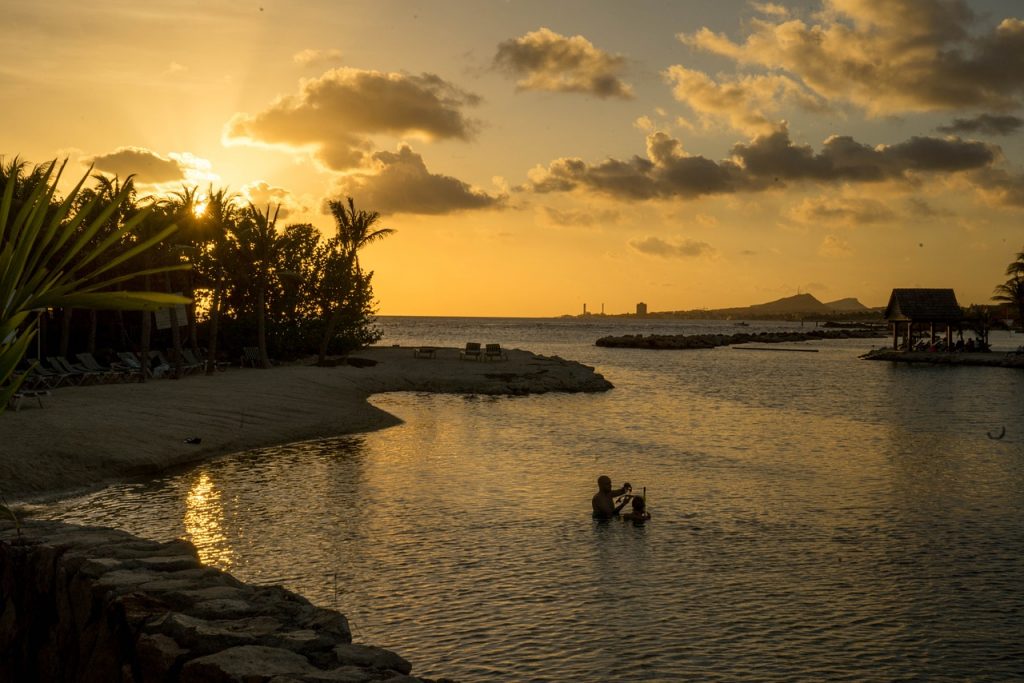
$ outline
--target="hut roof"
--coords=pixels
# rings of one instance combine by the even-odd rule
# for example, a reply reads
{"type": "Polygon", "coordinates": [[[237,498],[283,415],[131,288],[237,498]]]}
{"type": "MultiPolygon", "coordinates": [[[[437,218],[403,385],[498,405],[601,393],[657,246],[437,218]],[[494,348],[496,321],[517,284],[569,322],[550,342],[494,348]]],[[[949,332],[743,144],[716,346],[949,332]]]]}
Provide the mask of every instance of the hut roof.
{"type": "Polygon", "coordinates": [[[958,321],[963,318],[963,312],[956,299],[954,289],[893,289],[885,313],[886,320],[921,322],[949,322],[958,321]]]}

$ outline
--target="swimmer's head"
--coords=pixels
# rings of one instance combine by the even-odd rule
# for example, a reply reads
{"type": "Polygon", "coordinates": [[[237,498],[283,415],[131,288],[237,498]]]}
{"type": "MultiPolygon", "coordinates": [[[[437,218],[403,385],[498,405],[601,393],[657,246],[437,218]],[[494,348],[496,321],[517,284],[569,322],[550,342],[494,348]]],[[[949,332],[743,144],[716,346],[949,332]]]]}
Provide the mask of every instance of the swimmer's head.
{"type": "Polygon", "coordinates": [[[632,507],[634,512],[641,513],[645,511],[645,499],[641,496],[634,496],[631,501],[632,507]]]}
{"type": "Polygon", "coordinates": [[[611,491],[611,479],[605,475],[598,476],[597,483],[600,491],[607,492],[611,491]]]}

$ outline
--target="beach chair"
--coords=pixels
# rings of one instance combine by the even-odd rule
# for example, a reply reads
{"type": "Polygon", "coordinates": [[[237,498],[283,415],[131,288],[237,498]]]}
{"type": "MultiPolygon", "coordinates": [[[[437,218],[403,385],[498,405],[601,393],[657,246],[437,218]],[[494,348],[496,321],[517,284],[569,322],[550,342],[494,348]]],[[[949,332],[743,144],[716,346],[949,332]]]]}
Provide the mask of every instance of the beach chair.
{"type": "Polygon", "coordinates": [[[437,349],[435,347],[427,346],[422,346],[414,348],[413,353],[413,358],[435,358],[437,349]]]}
{"type": "MultiPolygon", "coordinates": [[[[204,365],[197,360],[191,350],[183,348],[181,353],[182,369],[185,374],[190,374],[200,372],[204,369],[204,365]]],[[[168,349],[168,356],[174,357],[174,353],[172,349],[168,349]]]]}
{"type": "MultiPolygon", "coordinates": [[[[206,356],[198,357],[194,354],[192,350],[187,348],[183,350],[183,357],[188,363],[199,366],[201,370],[205,370],[206,364],[206,356]]],[[[214,366],[217,370],[224,371],[230,363],[223,361],[214,361],[214,366]]]]}
{"type": "Polygon", "coordinates": [[[460,353],[460,360],[480,360],[482,356],[481,343],[467,342],[465,348],[460,353]]]}
{"type": "Polygon", "coordinates": [[[87,352],[75,354],[79,362],[77,366],[91,372],[102,373],[107,381],[119,381],[124,379],[128,376],[125,370],[104,366],[98,362],[92,354],[87,352]]]}
{"type": "Polygon", "coordinates": [[[29,389],[51,389],[56,388],[65,382],[64,376],[53,371],[45,368],[37,362],[28,361],[23,359],[17,366],[17,372],[25,376],[22,383],[22,387],[29,389]]]}
{"type": "Polygon", "coordinates": [[[243,347],[243,352],[240,361],[240,367],[244,367],[248,363],[251,368],[262,367],[262,361],[261,361],[258,347],[243,347]]]}
{"type": "Polygon", "coordinates": [[[50,396],[50,391],[43,389],[28,389],[20,388],[8,399],[8,406],[16,412],[20,410],[22,401],[29,399],[35,399],[41,409],[44,406],[41,398],[50,396]]]}
{"type": "Polygon", "coordinates": [[[73,367],[66,359],[58,356],[52,356],[45,358],[52,370],[58,373],[62,373],[69,384],[82,385],[88,382],[95,382],[99,381],[98,373],[89,373],[81,369],[73,367]]]}
{"type": "Polygon", "coordinates": [[[160,377],[169,376],[173,366],[160,350],[152,350],[149,352],[150,364],[154,377],[160,377]]]}
{"type": "Polygon", "coordinates": [[[500,344],[494,343],[488,343],[485,347],[484,355],[483,356],[484,360],[508,360],[508,354],[501,348],[500,344]]]}

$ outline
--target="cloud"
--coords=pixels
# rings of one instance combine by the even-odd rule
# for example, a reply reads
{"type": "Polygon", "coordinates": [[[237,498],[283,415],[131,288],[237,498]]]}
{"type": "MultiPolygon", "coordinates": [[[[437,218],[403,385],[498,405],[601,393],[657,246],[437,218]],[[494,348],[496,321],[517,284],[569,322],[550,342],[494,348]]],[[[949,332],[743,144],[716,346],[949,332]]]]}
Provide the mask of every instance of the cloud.
{"type": "Polygon", "coordinates": [[[750,75],[733,78],[722,78],[717,82],[701,72],[677,65],[669,67],[662,75],[673,87],[673,95],[680,102],[686,104],[704,119],[719,119],[727,121],[731,127],[750,135],[769,132],[779,128],[779,123],[768,118],[768,112],[776,112],[783,104],[792,104],[806,110],[819,112],[827,109],[826,103],[791,78],[783,75],[750,75]]]}
{"type": "Polygon", "coordinates": [[[242,186],[240,193],[244,198],[258,208],[263,209],[268,206],[280,206],[279,218],[284,219],[294,213],[308,212],[309,208],[305,206],[287,189],[271,185],[264,181],[256,181],[242,186]]]}
{"type": "Polygon", "coordinates": [[[708,243],[687,238],[676,242],[672,242],[653,236],[648,236],[641,239],[634,239],[629,241],[629,245],[634,249],[644,254],[668,258],[691,258],[714,253],[714,249],[708,243]]]}
{"type": "Polygon", "coordinates": [[[690,198],[708,195],[761,191],[791,181],[825,184],[841,182],[878,182],[888,180],[908,180],[920,174],[957,172],[988,168],[997,158],[997,150],[981,142],[966,142],[956,138],[913,137],[902,143],[869,147],[847,136],[833,136],[826,140],[820,152],[815,152],[810,146],[793,143],[786,128],[770,134],[758,136],[748,143],[739,143],[733,147],[732,158],[718,162],[685,153],[680,141],[661,131],[647,135],[647,158],[635,156],[628,160],[607,159],[594,165],[577,158],[558,158],[545,167],[536,167],[529,172],[527,183],[519,189],[540,193],[561,192],[583,189],[629,200],[642,200],[673,197],[690,198]]]}
{"type": "Polygon", "coordinates": [[[180,181],[186,179],[186,165],[174,158],[166,158],[145,148],[127,146],[118,148],[112,152],[84,158],[84,163],[93,165],[96,170],[124,178],[134,174],[136,182],[153,184],[180,181]]]}
{"type": "Polygon", "coordinates": [[[789,16],[789,10],[785,7],[775,3],[767,2],[757,2],[755,1],[750,3],[754,10],[762,14],[773,16],[781,18],[785,18],[789,16]]]}
{"type": "Polygon", "coordinates": [[[834,235],[826,235],[818,249],[818,254],[823,257],[830,258],[842,258],[854,254],[848,242],[834,235]]]}
{"type": "Polygon", "coordinates": [[[1013,134],[1024,127],[1024,119],[1010,115],[996,115],[985,113],[970,119],[956,118],[949,124],[937,128],[938,131],[952,134],[975,133],[992,136],[1004,136],[1013,134]]]}
{"type": "Polygon", "coordinates": [[[964,0],[825,0],[823,10],[814,15],[816,24],[777,15],[751,20],[749,34],[739,42],[705,27],[693,34],[679,34],[680,40],[693,47],[733,59],[739,64],[786,72],[825,99],[849,102],[876,116],[975,107],[1004,109],[1016,106],[1024,89],[1024,21],[1008,17],[991,29],[973,30],[976,18],[964,0]]]}
{"type": "Polygon", "coordinates": [[[838,198],[828,196],[816,198],[806,198],[800,203],[790,208],[788,214],[790,218],[802,223],[816,225],[834,225],[850,227],[887,222],[895,218],[895,214],[885,203],[869,198],[838,198]]]}
{"type": "Polygon", "coordinates": [[[330,49],[304,49],[294,54],[292,58],[294,63],[304,67],[340,62],[342,58],[342,52],[334,48],[330,49]]]}
{"type": "Polygon", "coordinates": [[[998,168],[985,168],[972,174],[971,180],[982,196],[992,204],[1017,208],[1024,208],[1024,173],[998,168]]]}
{"type": "Polygon", "coordinates": [[[943,172],[948,173],[987,167],[997,159],[995,148],[979,142],[963,141],[958,138],[913,137],[902,143],[869,147],[848,136],[832,136],[825,141],[821,151],[816,153],[810,146],[794,144],[785,129],[768,135],[758,136],[748,144],[740,143],[733,147],[732,153],[748,173],[756,177],[787,180],[850,181],[868,182],[904,178],[913,173],[943,172]]]}
{"type": "Polygon", "coordinates": [[[473,188],[468,184],[454,177],[429,173],[421,155],[415,153],[406,145],[401,145],[397,153],[380,151],[373,155],[373,172],[348,175],[340,180],[338,188],[340,194],[358,197],[359,203],[386,214],[403,213],[438,215],[473,209],[500,208],[505,203],[506,195],[491,195],[473,188]]]}
{"type": "Polygon", "coordinates": [[[477,104],[480,99],[433,74],[412,75],[343,68],[326,71],[318,78],[301,80],[298,94],[281,97],[266,109],[255,114],[238,113],[225,126],[224,139],[227,144],[264,144],[313,149],[324,164],[335,170],[346,170],[365,163],[373,147],[367,136],[381,133],[430,139],[470,139],[476,131],[476,123],[463,114],[463,108],[477,104]]]}
{"type": "Polygon", "coordinates": [[[189,68],[175,61],[171,61],[168,65],[163,72],[163,75],[168,76],[172,76],[180,74],[186,72],[189,68]]]}
{"type": "Polygon", "coordinates": [[[625,58],[619,55],[611,55],[597,48],[582,35],[567,37],[542,27],[523,36],[500,43],[493,61],[496,67],[518,77],[517,88],[525,90],[586,93],[602,98],[632,99],[632,87],[621,80],[619,75],[625,66],[625,58]]]}
{"type": "Polygon", "coordinates": [[[595,211],[575,210],[563,210],[548,206],[544,206],[544,212],[548,220],[556,225],[587,227],[595,225],[613,223],[619,218],[619,212],[612,210],[599,210],[595,211]]]}

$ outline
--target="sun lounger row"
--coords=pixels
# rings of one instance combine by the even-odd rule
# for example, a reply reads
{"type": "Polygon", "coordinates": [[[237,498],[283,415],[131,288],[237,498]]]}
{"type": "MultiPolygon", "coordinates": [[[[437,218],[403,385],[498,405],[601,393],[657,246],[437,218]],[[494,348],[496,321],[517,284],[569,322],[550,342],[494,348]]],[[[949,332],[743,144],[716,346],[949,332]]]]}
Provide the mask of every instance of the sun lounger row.
{"type": "Polygon", "coordinates": [[[501,348],[500,344],[494,343],[486,344],[482,349],[480,343],[469,342],[466,346],[460,353],[460,360],[483,360],[487,361],[494,360],[508,360],[508,353],[501,348]]]}
{"type": "MultiPolygon", "coordinates": [[[[19,366],[19,371],[27,375],[22,386],[27,390],[47,390],[67,386],[74,386],[137,380],[144,370],[138,354],[126,351],[116,353],[117,360],[107,365],[102,364],[90,353],[79,353],[75,355],[77,363],[61,356],[49,356],[41,361],[23,361],[19,366]]],[[[175,366],[161,351],[153,350],[149,353],[150,360],[146,377],[158,378],[171,376],[175,366]]],[[[182,349],[182,369],[185,374],[199,373],[205,371],[205,362],[198,359],[191,349],[182,349]]],[[[217,362],[217,368],[223,370],[225,363],[217,362]]]]}

